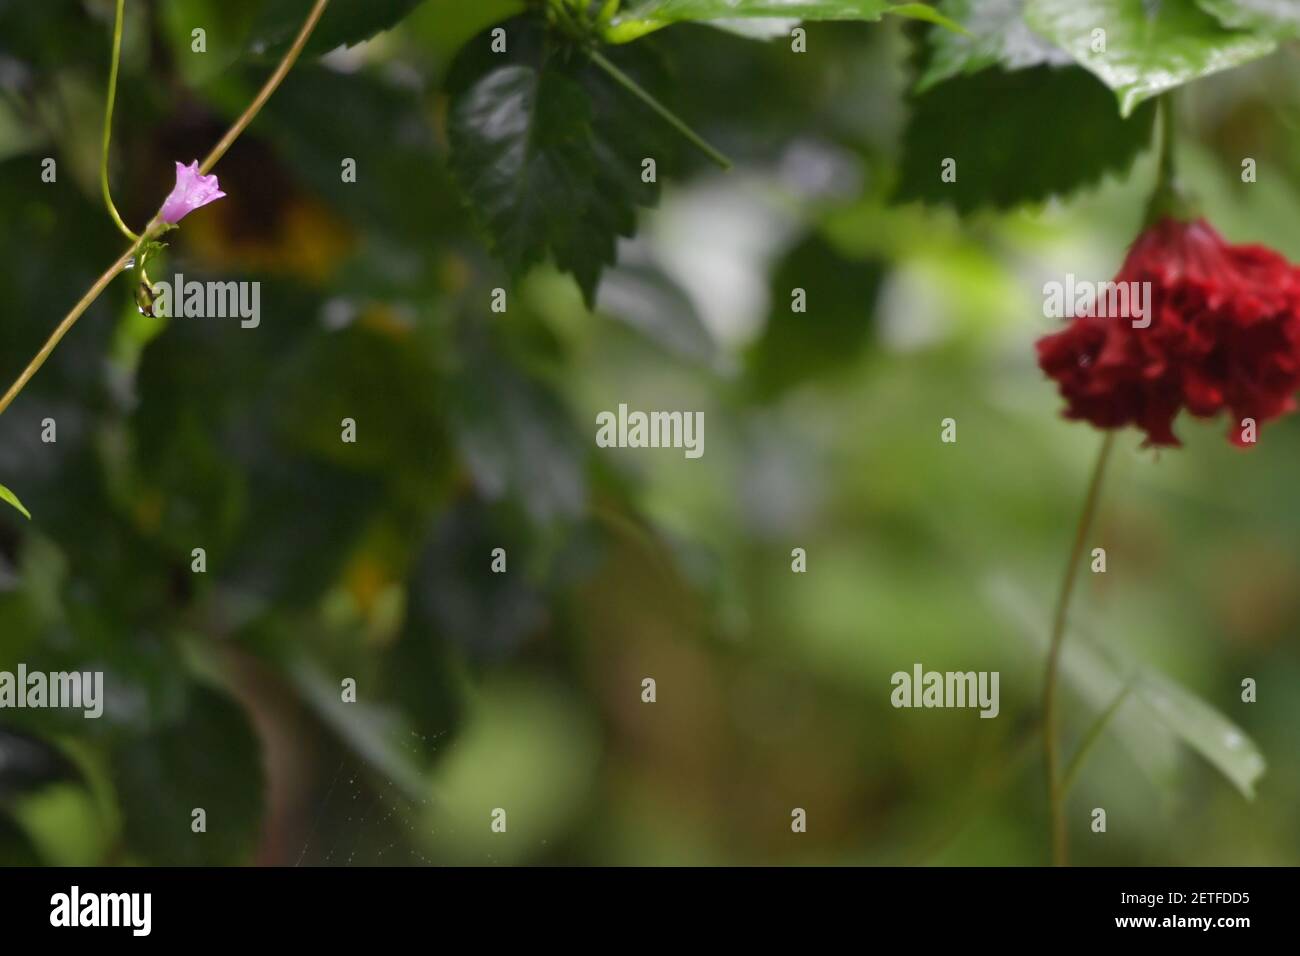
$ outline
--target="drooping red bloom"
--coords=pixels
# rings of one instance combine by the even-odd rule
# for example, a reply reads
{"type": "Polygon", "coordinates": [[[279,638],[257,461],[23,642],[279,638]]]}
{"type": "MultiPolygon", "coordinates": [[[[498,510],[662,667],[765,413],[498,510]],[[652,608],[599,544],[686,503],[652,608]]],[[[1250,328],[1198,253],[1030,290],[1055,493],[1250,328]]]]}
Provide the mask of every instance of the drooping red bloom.
{"type": "Polygon", "coordinates": [[[1068,404],[1064,416],[1110,429],[1133,424],[1147,432],[1147,446],[1180,446],[1171,424],[1181,408],[1198,417],[1211,417],[1226,409],[1230,414],[1229,439],[1244,445],[1242,421],[1250,417],[1257,425],[1296,408],[1293,395],[1300,386],[1300,271],[1274,250],[1258,245],[1230,245],[1204,220],[1186,222],[1165,218],[1146,229],[1135,241],[1114,283],[1151,283],[1146,327],[1136,327],[1130,317],[1104,317],[1096,307],[1077,317],[1064,329],[1037,341],[1039,366],[1055,381],[1068,404]]]}

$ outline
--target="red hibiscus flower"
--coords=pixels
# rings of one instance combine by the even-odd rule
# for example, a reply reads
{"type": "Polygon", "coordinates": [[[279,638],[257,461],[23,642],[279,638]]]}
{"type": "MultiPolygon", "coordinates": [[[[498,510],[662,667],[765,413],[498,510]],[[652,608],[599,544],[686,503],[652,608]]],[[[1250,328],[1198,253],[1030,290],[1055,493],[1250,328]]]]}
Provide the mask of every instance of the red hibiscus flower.
{"type": "Polygon", "coordinates": [[[1143,231],[1132,247],[1114,283],[1151,283],[1146,315],[1136,323],[1131,316],[1103,316],[1104,308],[1092,307],[1059,332],[1044,337],[1036,343],[1040,368],[1057,383],[1067,403],[1065,418],[1084,420],[1104,429],[1133,424],[1147,432],[1146,446],[1180,446],[1171,424],[1181,408],[1198,417],[1211,417],[1226,409],[1230,414],[1229,439],[1240,446],[1249,442],[1241,422],[1249,417],[1258,425],[1295,408],[1294,393],[1300,386],[1300,272],[1275,251],[1259,245],[1229,245],[1203,220],[1185,222],[1166,217],[1143,231]]]}

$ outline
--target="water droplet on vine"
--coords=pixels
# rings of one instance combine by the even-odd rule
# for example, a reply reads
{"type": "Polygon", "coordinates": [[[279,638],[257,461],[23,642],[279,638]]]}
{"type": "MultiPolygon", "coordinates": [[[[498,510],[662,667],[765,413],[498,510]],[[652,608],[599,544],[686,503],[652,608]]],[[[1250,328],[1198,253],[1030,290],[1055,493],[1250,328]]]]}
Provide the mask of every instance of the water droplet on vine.
{"type": "Polygon", "coordinates": [[[154,304],[156,300],[156,296],[147,283],[141,282],[136,288],[135,296],[137,308],[141,314],[150,317],[156,317],[154,310],[154,304]]]}

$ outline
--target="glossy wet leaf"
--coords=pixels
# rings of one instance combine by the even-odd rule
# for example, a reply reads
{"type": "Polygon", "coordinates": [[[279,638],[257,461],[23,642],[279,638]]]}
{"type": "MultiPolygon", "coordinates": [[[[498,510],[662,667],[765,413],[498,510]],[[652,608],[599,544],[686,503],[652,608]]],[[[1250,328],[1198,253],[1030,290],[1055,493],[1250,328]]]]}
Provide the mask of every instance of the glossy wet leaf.
{"type": "Polygon", "coordinates": [[[995,65],[1009,71],[1042,65],[1063,66],[1073,62],[1069,53],[1035,33],[1023,21],[1026,0],[943,0],[937,8],[966,29],[964,33],[941,28],[930,29],[928,37],[929,58],[915,89],[920,92],[947,78],[976,72],[995,65]]]}
{"type": "Polygon", "coordinates": [[[933,8],[921,3],[896,4],[883,0],[639,0],[633,0],[613,19],[605,37],[615,43],[629,42],[657,29],[679,22],[703,22],[748,19],[792,18],[806,20],[856,20],[877,21],[886,13],[951,25],[933,8]]]}
{"type": "Polygon", "coordinates": [[[1215,16],[1224,27],[1249,30],[1283,39],[1300,37],[1300,4],[1292,0],[1196,0],[1200,7],[1215,16]]]}
{"type": "Polygon", "coordinates": [[[1027,0],[1026,21],[1032,29],[1068,51],[1083,66],[1096,75],[1116,93],[1122,115],[1130,116],[1143,101],[1193,80],[1250,62],[1272,52],[1277,45],[1271,37],[1229,30],[1189,0],[1152,5],[1141,0],[1094,0],[1085,4],[1074,0],[1027,0]]]}
{"type": "Polygon", "coordinates": [[[772,40],[790,35],[790,33],[801,21],[794,18],[773,18],[771,19],[733,19],[709,21],[708,25],[720,30],[751,40],[772,40]]]}
{"type": "MultiPolygon", "coordinates": [[[[548,258],[576,279],[588,304],[593,304],[602,269],[615,260],[617,240],[635,232],[638,207],[653,205],[659,197],[659,183],[643,181],[643,160],[656,158],[660,174],[673,145],[665,141],[670,132],[656,115],[578,53],[548,48],[530,21],[515,20],[510,27],[510,57],[491,54],[486,38],[475,39],[453,68],[449,84],[452,96],[448,128],[454,172],[496,254],[516,277],[548,258]]],[[[620,52],[619,67],[652,92],[663,86],[663,70],[649,51],[641,47],[620,52]]]]}

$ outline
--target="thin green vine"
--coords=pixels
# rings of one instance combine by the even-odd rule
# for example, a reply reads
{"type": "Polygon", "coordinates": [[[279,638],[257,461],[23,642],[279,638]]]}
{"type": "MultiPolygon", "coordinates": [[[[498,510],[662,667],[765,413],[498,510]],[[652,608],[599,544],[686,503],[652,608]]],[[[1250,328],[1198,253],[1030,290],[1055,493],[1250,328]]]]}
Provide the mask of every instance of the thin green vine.
{"type": "Polygon", "coordinates": [[[583,47],[588,58],[620,86],[646,105],[711,161],[724,170],[730,170],[734,165],[729,158],[710,144],[681,118],[606,57],[597,47],[619,6],[617,0],[608,0],[593,18],[588,4],[581,0],[550,0],[546,8],[547,20],[572,41],[583,47]]]}
{"type": "Polygon", "coordinates": [[[652,95],[598,51],[594,50],[589,54],[593,62],[610,76],[617,83],[648,106],[674,129],[723,170],[730,170],[733,164],[729,158],[712,146],[675,114],[661,103],[652,95]]]}
{"type": "Polygon", "coordinates": [[[1102,482],[1114,443],[1115,431],[1106,431],[1092,474],[1065,569],[1054,615],[1049,644],[1043,695],[1043,726],[1048,798],[1051,821],[1052,864],[1064,867],[1068,862],[1068,837],[1065,821],[1065,797],[1064,778],[1060,771],[1057,695],[1059,664],[1068,616],[1068,611],[1084,549],[1098,507],[1102,482]]]}
{"type": "Polygon", "coordinates": [[[113,115],[120,60],[124,15],[125,0],[116,0],[116,7],[111,64],[107,92],[102,144],[100,171],[101,188],[105,204],[111,218],[120,231],[132,242],[138,241],[140,237],[127,226],[120,215],[112,199],[109,181],[109,162],[113,115]]]}
{"type": "MultiPolygon", "coordinates": [[[[0,399],[0,414],[4,413],[72,327],[117,275],[130,266],[139,253],[170,227],[155,215],[139,236],[127,230],[134,242],[99,278],[64,317],[38,352],[0,399]]],[[[295,40],[255,98],[203,161],[200,168],[203,174],[207,174],[254,119],[281,83],[299,57],[330,1],[316,0],[295,40]]],[[[114,42],[115,50],[120,42],[120,7],[123,0],[119,0],[119,15],[114,42]]],[[[108,112],[111,117],[113,95],[110,91],[108,112]]],[[[109,90],[116,75],[116,55],[109,90]]],[[[108,149],[105,138],[105,156],[108,149]]]]}

